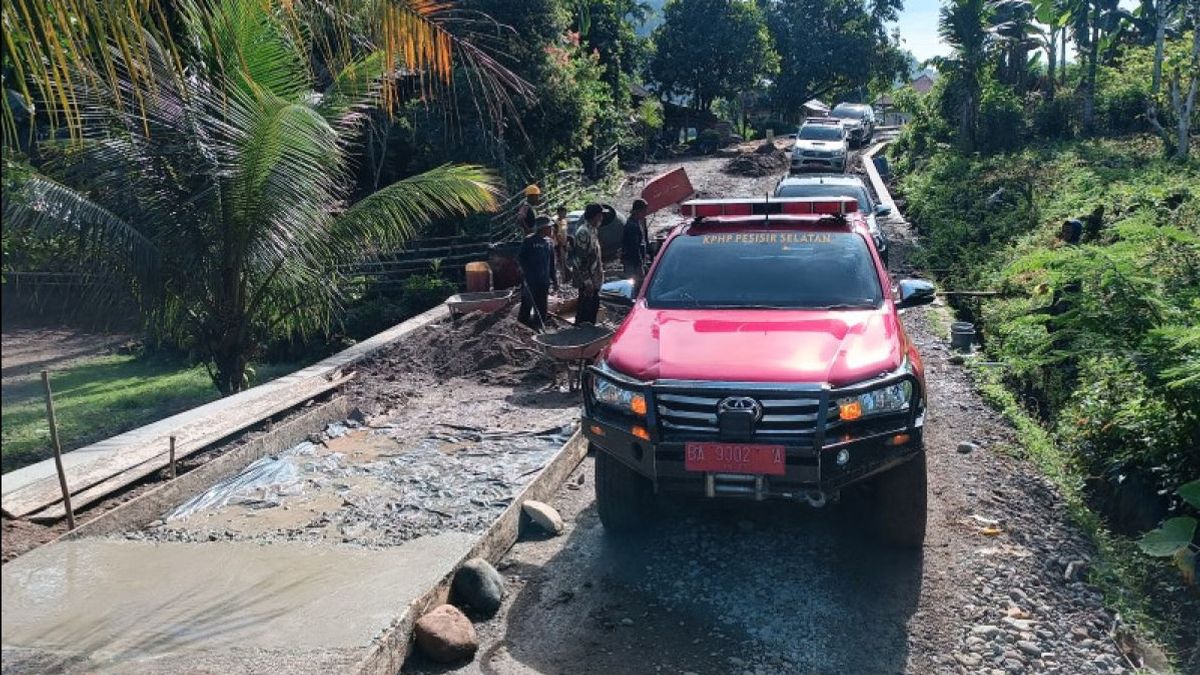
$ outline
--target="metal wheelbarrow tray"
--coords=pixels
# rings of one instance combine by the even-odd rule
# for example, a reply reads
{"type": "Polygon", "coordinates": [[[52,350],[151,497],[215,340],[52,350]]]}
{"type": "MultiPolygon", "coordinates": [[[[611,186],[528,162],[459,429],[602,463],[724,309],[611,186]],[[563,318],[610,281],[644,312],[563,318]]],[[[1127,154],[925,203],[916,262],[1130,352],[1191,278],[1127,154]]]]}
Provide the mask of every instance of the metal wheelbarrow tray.
{"type": "Polygon", "coordinates": [[[445,302],[452,316],[459,316],[474,312],[493,313],[508,305],[515,294],[515,289],[507,289],[507,290],[480,292],[461,293],[449,297],[445,302]]]}
{"type": "Polygon", "coordinates": [[[610,343],[615,332],[613,329],[589,325],[584,325],[555,332],[535,335],[534,340],[543,347],[551,358],[563,363],[566,369],[568,390],[575,391],[579,387],[584,367],[610,343]]]}

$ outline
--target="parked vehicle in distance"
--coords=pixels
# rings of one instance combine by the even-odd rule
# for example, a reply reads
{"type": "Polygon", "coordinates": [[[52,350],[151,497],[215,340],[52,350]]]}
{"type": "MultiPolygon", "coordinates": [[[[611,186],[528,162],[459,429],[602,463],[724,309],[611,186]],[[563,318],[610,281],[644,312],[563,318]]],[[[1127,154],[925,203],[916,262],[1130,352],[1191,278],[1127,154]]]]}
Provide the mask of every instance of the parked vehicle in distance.
{"type": "Polygon", "coordinates": [[[870,104],[840,103],[830,111],[830,117],[842,120],[846,128],[851,143],[858,147],[872,139],[876,123],[874,111],[870,104]]]}
{"type": "Polygon", "coordinates": [[[617,532],[635,529],[651,519],[656,493],[750,500],[787,499],[820,507],[851,489],[868,493],[879,534],[895,546],[920,547],[926,529],[927,481],[923,439],[926,393],[921,356],[901,325],[899,310],[932,302],[935,288],[926,281],[905,280],[893,285],[854,197],[695,200],[681,205],[684,222],[672,230],[611,344],[585,373],[582,430],[595,452],[595,487],[599,517],[606,529],[617,532]]]}
{"type": "Polygon", "coordinates": [[[845,128],[841,121],[831,118],[808,118],[799,129],[791,157],[790,172],[796,172],[816,170],[825,172],[834,171],[840,172],[845,170],[849,148],[845,128]]]}
{"type": "Polygon", "coordinates": [[[859,212],[864,216],[878,251],[885,264],[888,262],[888,241],[877,221],[879,217],[885,217],[893,211],[891,205],[875,203],[870,191],[860,177],[847,174],[823,174],[825,175],[787,176],[782,178],[777,185],[773,197],[851,197],[857,201],[859,212]]]}

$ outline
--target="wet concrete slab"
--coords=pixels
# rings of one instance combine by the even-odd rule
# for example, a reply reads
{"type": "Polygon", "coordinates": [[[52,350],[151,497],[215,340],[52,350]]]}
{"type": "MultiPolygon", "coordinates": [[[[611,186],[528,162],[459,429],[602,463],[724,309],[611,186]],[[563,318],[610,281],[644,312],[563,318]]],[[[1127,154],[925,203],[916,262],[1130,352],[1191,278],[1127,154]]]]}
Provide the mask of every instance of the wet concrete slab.
{"type": "Polygon", "coordinates": [[[4,672],[318,672],[335,672],[362,659],[378,637],[402,616],[408,606],[449,573],[477,541],[477,536],[453,532],[415,539],[381,551],[349,546],[314,546],[298,543],[261,544],[249,542],[167,543],[95,539],[61,542],[32,552],[0,568],[2,576],[4,672]]]}

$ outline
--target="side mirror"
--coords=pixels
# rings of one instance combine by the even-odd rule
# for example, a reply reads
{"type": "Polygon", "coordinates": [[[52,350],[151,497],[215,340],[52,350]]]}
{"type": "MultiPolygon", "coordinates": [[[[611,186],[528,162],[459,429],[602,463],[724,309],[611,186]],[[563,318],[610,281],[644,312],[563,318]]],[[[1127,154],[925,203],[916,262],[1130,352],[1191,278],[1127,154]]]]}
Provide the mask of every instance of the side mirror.
{"type": "Polygon", "coordinates": [[[885,204],[878,204],[875,208],[875,214],[879,216],[887,216],[891,215],[892,211],[892,206],[885,204]]]}
{"type": "Polygon", "coordinates": [[[896,304],[897,310],[929,304],[936,298],[936,288],[932,283],[922,280],[903,280],[898,283],[900,298],[896,304]]]}

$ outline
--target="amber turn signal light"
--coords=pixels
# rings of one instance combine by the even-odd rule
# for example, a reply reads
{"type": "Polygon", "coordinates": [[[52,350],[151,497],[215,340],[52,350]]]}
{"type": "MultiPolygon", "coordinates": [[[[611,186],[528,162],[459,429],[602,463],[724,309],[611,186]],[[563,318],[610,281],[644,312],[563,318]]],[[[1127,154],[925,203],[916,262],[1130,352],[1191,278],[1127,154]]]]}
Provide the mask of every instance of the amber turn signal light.
{"type": "Polygon", "coordinates": [[[605,432],[603,428],[598,425],[590,425],[590,431],[595,435],[600,436],[604,436],[605,432]]]}
{"type": "Polygon", "coordinates": [[[896,446],[905,444],[909,442],[910,438],[909,434],[898,434],[887,440],[888,445],[896,446]]]}
{"type": "Polygon", "coordinates": [[[650,436],[647,430],[643,427],[639,425],[634,425],[631,429],[632,435],[646,441],[650,441],[650,436]]]}
{"type": "Polygon", "coordinates": [[[862,407],[860,402],[855,400],[839,404],[839,418],[845,421],[850,421],[858,419],[862,416],[862,407]]]}
{"type": "Polygon", "coordinates": [[[631,411],[638,416],[645,416],[647,413],[647,403],[645,397],[641,395],[636,395],[631,398],[630,405],[631,411]]]}

